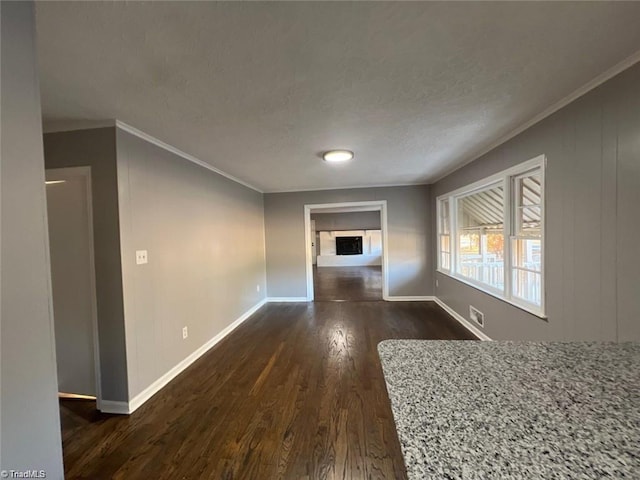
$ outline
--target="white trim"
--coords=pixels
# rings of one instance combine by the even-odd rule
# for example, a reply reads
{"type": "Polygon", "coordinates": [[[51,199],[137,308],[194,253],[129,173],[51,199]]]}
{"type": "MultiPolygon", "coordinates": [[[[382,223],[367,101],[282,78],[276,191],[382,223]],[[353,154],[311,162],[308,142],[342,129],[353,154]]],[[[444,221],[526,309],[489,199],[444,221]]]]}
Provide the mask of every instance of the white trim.
{"type": "MultiPolygon", "coordinates": [[[[512,223],[515,218],[514,208],[515,204],[515,196],[513,190],[514,179],[522,175],[522,173],[504,177],[503,188],[503,252],[504,260],[503,267],[504,271],[503,276],[503,292],[498,293],[499,296],[510,300],[513,297],[512,292],[513,285],[512,284],[513,245],[511,239],[513,227],[512,223]]],[[[544,187],[542,184],[541,199],[544,199],[544,187]]],[[[544,177],[544,171],[541,169],[541,176],[544,177]]],[[[544,164],[545,161],[543,156],[541,163],[544,164]]],[[[540,225],[543,227],[543,218],[540,225]]],[[[541,297],[544,301],[544,292],[541,297]]]]}
{"type": "Polygon", "coordinates": [[[507,177],[513,176],[539,167],[546,168],[546,157],[543,153],[533,158],[513,166],[469,184],[467,184],[454,190],[438,196],[437,200],[445,199],[445,198],[453,196],[458,196],[462,194],[471,194],[492,184],[500,181],[507,177]]]}
{"type": "Polygon", "coordinates": [[[102,402],[101,373],[99,339],[99,335],[95,262],[93,219],[92,182],[91,166],[79,166],[77,167],[51,168],[45,170],[45,179],[49,181],[64,180],[75,177],[79,177],[84,180],[86,188],[87,214],[87,226],[89,242],[89,258],[91,305],[91,313],[93,353],[94,365],[95,387],[95,393],[97,409],[100,409],[102,402]]]}
{"type": "Polygon", "coordinates": [[[263,191],[252,185],[217,168],[208,163],[197,158],[152,136],[125,123],[117,119],[115,122],[116,127],[170,152],[213,172],[223,176],[235,182],[260,193],[264,193],[263,191]]]}
{"type": "Polygon", "coordinates": [[[470,155],[463,161],[454,165],[427,183],[423,181],[416,183],[384,184],[378,184],[343,186],[337,187],[331,186],[296,189],[280,189],[263,191],[218,169],[156,139],[118,120],[90,121],[84,127],[80,127],[81,123],[70,127],[50,128],[44,127],[44,133],[108,127],[114,125],[164,148],[164,144],[169,146],[171,151],[189,160],[228,178],[261,193],[283,193],[366,188],[380,188],[410,186],[427,185],[434,184],[456,171],[469,164],[520,134],[542,120],[550,116],[574,101],[640,61],[640,50],[639,50],[577,89],[510,132],[470,155]],[[135,132],[139,132],[142,136],[135,132]]]}
{"type": "Polygon", "coordinates": [[[547,257],[546,252],[547,240],[546,215],[547,203],[546,180],[546,175],[547,161],[545,156],[541,166],[541,191],[542,195],[540,207],[541,217],[540,223],[541,227],[541,262],[541,304],[540,308],[544,318],[547,319],[546,312],[546,265],[547,257]]]}
{"type": "Polygon", "coordinates": [[[132,413],[137,409],[178,375],[192,364],[215,345],[227,336],[241,324],[249,318],[267,302],[266,297],[252,307],[211,339],[171,369],[128,402],[128,407],[126,412],[110,412],[113,413],[132,413]]]}
{"type": "Polygon", "coordinates": [[[451,249],[450,256],[451,270],[445,270],[440,267],[440,249],[439,245],[440,231],[440,220],[438,216],[436,227],[436,234],[438,242],[438,259],[436,271],[443,274],[501,300],[540,318],[546,319],[545,306],[545,299],[546,295],[544,278],[545,264],[545,211],[546,199],[545,188],[546,166],[546,156],[542,154],[533,158],[467,185],[436,197],[436,211],[439,212],[439,205],[444,200],[449,200],[450,216],[450,243],[451,249]],[[457,203],[460,199],[499,183],[503,186],[504,195],[504,247],[504,289],[500,290],[493,287],[463,276],[458,273],[458,234],[457,203]],[[515,177],[536,169],[540,169],[542,194],[540,207],[541,213],[541,251],[542,255],[541,278],[541,306],[536,306],[514,296],[511,289],[512,261],[511,226],[513,215],[512,206],[514,199],[512,192],[512,182],[515,177]]]}
{"type": "MultiPolygon", "coordinates": [[[[383,298],[386,301],[396,302],[415,301],[434,301],[435,297],[431,296],[388,296],[383,298]]],[[[305,303],[309,301],[306,297],[268,297],[267,300],[268,303],[305,303]]]]}
{"type": "MultiPolygon", "coordinates": [[[[359,207],[354,207],[334,208],[336,207],[325,209],[327,210],[321,208],[317,209],[314,208],[313,214],[321,214],[330,213],[328,214],[337,213],[349,213],[362,212],[379,211],[382,209],[368,206],[361,206],[359,207]]],[[[345,229],[348,230],[353,230],[351,229],[345,229]]]]}
{"type": "Polygon", "coordinates": [[[268,297],[267,300],[268,303],[295,303],[302,302],[306,303],[308,301],[306,297],[268,297]]]}
{"type": "MultiPolygon", "coordinates": [[[[447,199],[436,199],[436,249],[437,253],[436,260],[436,270],[443,269],[442,264],[442,246],[441,237],[447,234],[441,233],[442,214],[443,212],[442,203],[449,200],[447,199]]],[[[449,269],[451,266],[451,223],[450,212],[449,214],[449,250],[450,248],[449,257],[449,269]]]]}
{"type": "Polygon", "coordinates": [[[448,169],[429,183],[434,184],[451,174],[471,163],[503,144],[530,128],[542,120],[550,116],[579,98],[640,61],[640,49],[633,54],[596,77],[557,102],[553,104],[523,124],[496,140],[472,154],[465,160],[448,169]]]}
{"type": "Polygon", "coordinates": [[[387,201],[383,200],[381,204],[381,224],[383,248],[382,268],[383,286],[383,298],[389,297],[389,272],[388,231],[388,218],[387,201]]]}
{"type": "Polygon", "coordinates": [[[129,409],[129,403],[127,402],[120,401],[102,400],[99,410],[104,413],[117,414],[127,414],[131,413],[129,409]]]}
{"type": "Polygon", "coordinates": [[[395,302],[401,302],[422,301],[435,301],[435,296],[389,296],[383,299],[386,301],[395,302]]]}
{"type": "Polygon", "coordinates": [[[369,201],[339,202],[332,203],[310,204],[304,205],[313,210],[317,209],[322,210],[326,210],[320,213],[333,213],[328,210],[335,209],[340,213],[347,211],[342,209],[350,208],[357,208],[357,211],[381,211],[383,207],[386,207],[387,200],[373,200],[369,201]],[[366,210],[362,209],[359,207],[370,207],[366,210]]]}
{"type": "Polygon", "coordinates": [[[94,344],[94,364],[96,372],[96,405],[98,409],[101,407],[102,399],[101,376],[100,351],[99,344],[99,327],[98,323],[96,273],[95,264],[94,239],[93,216],[93,204],[92,181],[91,166],[86,167],[86,174],[85,178],[87,189],[89,236],[90,262],[90,284],[92,299],[92,322],[94,330],[93,340],[94,344]]]}
{"type": "Polygon", "coordinates": [[[549,317],[545,314],[543,314],[536,308],[526,306],[528,305],[523,301],[519,304],[516,296],[514,299],[509,299],[497,291],[486,287],[488,286],[475,282],[470,279],[460,276],[456,276],[449,272],[437,268],[436,272],[482,292],[528,313],[542,319],[546,319],[549,317]]]}
{"type": "Polygon", "coordinates": [[[288,193],[307,192],[324,191],[337,190],[356,189],[379,188],[408,187],[406,186],[426,186],[431,185],[423,180],[416,183],[371,184],[365,185],[339,186],[314,187],[310,188],[296,189],[268,190],[263,191],[265,194],[288,193]]]}
{"type": "Polygon", "coordinates": [[[344,202],[317,204],[308,204],[304,205],[304,221],[306,280],[307,294],[306,301],[314,301],[313,274],[313,254],[311,245],[312,241],[310,236],[311,224],[311,214],[313,210],[320,209],[325,211],[332,208],[336,209],[370,207],[372,211],[380,211],[381,222],[382,242],[383,251],[382,258],[383,300],[389,296],[388,275],[389,271],[388,264],[388,231],[387,200],[372,200],[374,201],[344,202]]]}
{"type": "Polygon", "coordinates": [[[492,339],[488,336],[476,326],[459,314],[445,303],[437,297],[433,297],[436,304],[438,304],[447,313],[454,319],[473,334],[480,340],[485,341],[491,341],[492,339]]]}
{"type": "MultiPolygon", "coordinates": [[[[102,400],[100,410],[105,413],[118,414],[131,414],[178,375],[224,338],[268,302],[306,302],[306,297],[268,297],[259,302],[235,321],[190,355],[179,363],[135,397],[128,402],[102,400]]],[[[439,305],[451,316],[481,340],[491,340],[488,336],[474,326],[435,296],[396,296],[385,298],[389,301],[434,301],[439,305]]]]}

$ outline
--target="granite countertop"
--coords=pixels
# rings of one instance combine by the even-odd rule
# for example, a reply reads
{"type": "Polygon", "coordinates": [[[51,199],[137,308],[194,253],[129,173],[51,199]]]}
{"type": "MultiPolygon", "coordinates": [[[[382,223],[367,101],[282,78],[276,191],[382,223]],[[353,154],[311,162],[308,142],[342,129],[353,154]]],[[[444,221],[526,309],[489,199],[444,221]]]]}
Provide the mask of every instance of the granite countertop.
{"type": "Polygon", "coordinates": [[[558,343],[392,340],[379,343],[378,348],[409,479],[600,479],[605,478],[640,479],[640,343],[558,343]]]}

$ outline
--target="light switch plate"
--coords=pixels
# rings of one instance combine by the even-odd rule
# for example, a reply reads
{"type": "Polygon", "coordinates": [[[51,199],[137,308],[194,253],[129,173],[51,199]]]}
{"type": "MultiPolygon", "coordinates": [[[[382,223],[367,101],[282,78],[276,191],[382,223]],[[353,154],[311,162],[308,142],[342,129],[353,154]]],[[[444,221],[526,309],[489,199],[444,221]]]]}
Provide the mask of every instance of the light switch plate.
{"type": "Polygon", "coordinates": [[[148,263],[148,254],[147,250],[140,250],[136,251],[136,263],[137,265],[146,264],[148,263]]]}

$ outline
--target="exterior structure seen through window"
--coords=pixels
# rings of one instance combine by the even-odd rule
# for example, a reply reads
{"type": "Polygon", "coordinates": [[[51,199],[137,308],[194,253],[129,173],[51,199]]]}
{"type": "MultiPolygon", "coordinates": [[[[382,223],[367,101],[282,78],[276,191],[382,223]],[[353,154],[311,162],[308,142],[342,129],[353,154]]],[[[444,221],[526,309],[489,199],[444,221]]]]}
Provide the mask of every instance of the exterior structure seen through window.
{"type": "Polygon", "coordinates": [[[475,183],[439,197],[437,201],[438,229],[438,270],[479,289],[516,305],[539,316],[544,316],[544,178],[545,156],[541,156],[475,183]]]}

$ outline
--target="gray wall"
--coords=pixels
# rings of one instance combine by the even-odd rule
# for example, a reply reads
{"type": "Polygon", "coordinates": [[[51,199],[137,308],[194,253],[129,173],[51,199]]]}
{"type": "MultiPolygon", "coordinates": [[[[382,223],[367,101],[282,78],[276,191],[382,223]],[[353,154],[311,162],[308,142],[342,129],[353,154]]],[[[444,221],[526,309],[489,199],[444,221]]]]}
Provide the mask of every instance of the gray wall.
{"type": "Polygon", "coordinates": [[[317,213],[311,215],[311,219],[316,221],[316,231],[349,230],[372,230],[381,228],[380,211],[372,211],[370,212],[356,212],[334,213],[317,213]]]}
{"type": "Polygon", "coordinates": [[[263,299],[266,292],[264,236],[264,210],[263,195],[190,162],[117,128],[117,146],[121,247],[130,398],[134,397],[263,299]],[[135,250],[148,250],[149,264],[135,265],[135,250]],[[189,338],[182,340],[182,326],[188,326],[189,338]]]}
{"type": "Polygon", "coordinates": [[[90,166],[92,175],[92,189],[95,267],[100,351],[102,396],[105,401],[126,401],[128,397],[123,300],[122,293],[122,273],[120,259],[120,243],[117,176],[116,169],[116,144],[115,127],[44,134],[45,168],[58,168],[80,166],[90,166]]]}
{"type": "Polygon", "coordinates": [[[44,469],[50,479],[63,479],[62,456],[50,284],[40,103],[34,39],[33,4],[29,2],[2,2],[1,7],[1,166],[0,170],[1,210],[1,341],[0,470],[44,469]]]}
{"type": "Polygon", "coordinates": [[[432,284],[431,243],[429,232],[431,213],[429,206],[429,186],[416,186],[335,190],[265,194],[265,214],[268,292],[270,297],[306,297],[305,237],[304,232],[304,204],[313,204],[381,200],[388,201],[389,296],[428,296],[433,294],[432,284]]]}
{"type": "MultiPolygon", "coordinates": [[[[543,320],[442,274],[435,274],[439,284],[436,295],[467,319],[470,303],[485,313],[485,332],[494,339],[558,340],[640,340],[640,251],[637,244],[640,233],[639,211],[640,199],[640,64],[624,72],[521,134],[432,186],[431,212],[435,212],[435,197],[541,154],[547,154],[546,189],[546,299],[548,320],[543,320]]],[[[435,239],[435,218],[432,224],[435,239]]]]}

